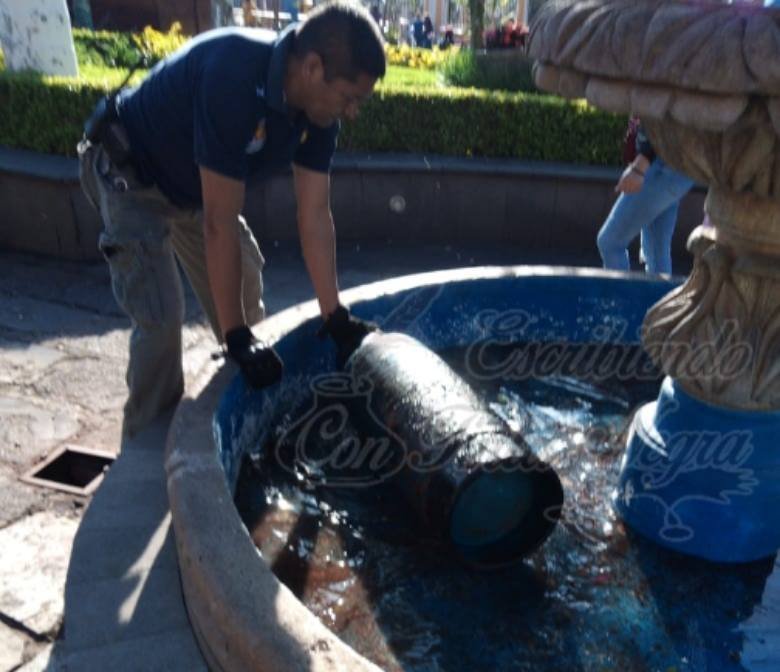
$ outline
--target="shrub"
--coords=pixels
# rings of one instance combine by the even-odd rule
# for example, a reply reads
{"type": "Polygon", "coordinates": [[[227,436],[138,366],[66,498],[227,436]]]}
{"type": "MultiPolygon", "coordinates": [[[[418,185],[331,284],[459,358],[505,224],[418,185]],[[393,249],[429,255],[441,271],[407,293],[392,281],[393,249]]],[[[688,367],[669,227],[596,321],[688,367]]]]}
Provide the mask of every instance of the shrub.
{"type": "Polygon", "coordinates": [[[533,61],[519,49],[482,52],[475,52],[471,50],[465,50],[458,53],[441,65],[441,71],[445,81],[452,86],[463,87],[474,87],[479,89],[513,91],[536,92],[532,74],[533,61]]]}
{"type": "Polygon", "coordinates": [[[96,31],[78,28],[73,30],[74,45],[77,53],[77,59],[80,65],[92,65],[128,69],[137,64],[141,55],[145,55],[149,67],[173,52],[189,38],[181,33],[181,26],[177,21],[166,34],[148,26],[140,33],[126,33],[106,31],[96,31]]]}
{"type": "Polygon", "coordinates": [[[387,44],[386,49],[387,61],[389,65],[394,65],[433,70],[437,68],[450,59],[452,54],[458,50],[454,49],[442,51],[435,47],[432,49],[427,49],[412,47],[406,44],[396,46],[387,44]]]}
{"type": "MultiPolygon", "coordinates": [[[[126,75],[126,71],[138,63],[142,51],[147,55],[147,64],[153,64],[173,51],[186,41],[179,24],[174,24],[169,32],[164,33],[148,28],[139,34],[73,29],[74,41],[81,74],[79,78],[52,77],[30,72],[12,73],[3,71],[2,51],[0,57],[0,123],[0,145],[66,156],[75,156],[77,143],[82,134],[83,125],[99,98],[119,86],[126,75]]],[[[138,82],[145,73],[139,70],[131,82],[138,82]]]]}
{"type": "Polygon", "coordinates": [[[88,65],[119,68],[125,69],[130,68],[138,62],[141,53],[131,33],[123,33],[104,31],[94,31],[82,28],[73,28],[74,44],[79,65],[88,65]]]}
{"type": "MultiPolygon", "coordinates": [[[[484,156],[619,166],[625,118],[595,110],[582,101],[567,101],[547,95],[477,91],[472,89],[422,89],[383,87],[370,99],[355,122],[345,123],[340,140],[340,148],[355,151],[428,153],[455,156],[484,156]]],[[[121,82],[125,71],[94,68],[95,76],[89,79],[56,78],[30,74],[0,73],[0,145],[62,155],[73,156],[83,125],[98,98],[121,82]]]]}
{"type": "MultiPolygon", "coordinates": [[[[163,33],[148,26],[140,33],[128,33],[108,31],[96,31],[76,27],[72,31],[77,60],[80,67],[90,67],[130,69],[138,63],[143,54],[146,58],[147,67],[149,67],[177,49],[190,38],[182,33],[180,24],[176,21],[167,32],[163,33]]],[[[5,69],[4,56],[0,48],[0,71],[5,69]]]]}
{"type": "Polygon", "coordinates": [[[182,28],[180,22],[174,22],[168,32],[164,33],[156,30],[149,26],[146,26],[141,33],[133,36],[134,40],[138,46],[147,56],[150,60],[150,64],[156,63],[175,51],[190,38],[182,33],[182,28]]]}
{"type": "Polygon", "coordinates": [[[0,73],[0,109],[4,110],[0,117],[0,144],[15,148],[27,149],[41,152],[74,156],[76,152],[76,143],[81,136],[83,124],[100,96],[110,88],[108,80],[101,83],[72,78],[47,77],[34,73],[5,73],[0,73]]]}
{"type": "MultiPolygon", "coordinates": [[[[81,137],[84,123],[92,111],[99,98],[119,86],[127,73],[123,70],[101,68],[97,66],[86,66],[82,72],[89,72],[90,77],[71,78],[44,76],[38,73],[0,73],[0,109],[4,110],[0,117],[0,145],[66,156],[75,156],[77,142],[81,137]]],[[[143,72],[138,72],[130,83],[135,83],[143,77],[143,72]]]]}
{"type": "Polygon", "coordinates": [[[455,89],[430,89],[417,91],[385,88],[370,99],[355,122],[345,124],[339,141],[341,149],[359,151],[428,153],[454,156],[514,158],[602,165],[620,165],[621,145],[626,123],[625,117],[606,113],[589,106],[583,101],[569,101],[546,95],[455,89]]]}

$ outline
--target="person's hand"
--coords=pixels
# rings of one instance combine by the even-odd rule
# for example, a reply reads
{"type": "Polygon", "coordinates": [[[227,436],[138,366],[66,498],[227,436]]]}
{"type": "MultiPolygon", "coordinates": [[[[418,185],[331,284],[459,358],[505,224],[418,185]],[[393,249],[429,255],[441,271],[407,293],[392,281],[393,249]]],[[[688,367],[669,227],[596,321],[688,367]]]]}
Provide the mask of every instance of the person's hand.
{"type": "Polygon", "coordinates": [[[347,359],[359,346],[365,336],[369,333],[378,329],[377,324],[354,317],[345,306],[339,305],[325,320],[322,326],[316,334],[321,338],[330,336],[337,346],[339,366],[343,366],[347,359]]]}
{"type": "Polygon", "coordinates": [[[623,172],[615,188],[616,192],[628,194],[638,193],[642,188],[644,184],[645,173],[631,163],[623,172]]]}
{"type": "Polygon", "coordinates": [[[264,345],[256,339],[249,328],[245,325],[228,331],[225,335],[225,343],[228,355],[239,367],[249,386],[255,389],[260,389],[281,381],[283,370],[283,364],[280,358],[273,348],[264,345]]]}

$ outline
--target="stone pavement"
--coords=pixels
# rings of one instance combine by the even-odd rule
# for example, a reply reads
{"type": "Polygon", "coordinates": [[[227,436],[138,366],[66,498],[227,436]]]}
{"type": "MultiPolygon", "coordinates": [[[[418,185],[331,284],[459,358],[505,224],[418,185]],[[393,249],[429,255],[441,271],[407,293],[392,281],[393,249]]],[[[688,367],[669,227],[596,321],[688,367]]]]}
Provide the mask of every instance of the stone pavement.
{"type": "MultiPolygon", "coordinates": [[[[0,255],[0,549],[0,671],[15,669],[49,647],[62,631],[63,590],[73,540],[87,502],[83,498],[21,483],[17,477],[57,447],[68,443],[117,452],[119,444],[129,322],[114,304],[104,264],[71,262],[5,253],[0,255]]],[[[190,351],[209,334],[199,319],[192,301],[184,337],[190,351]]],[[[198,359],[188,357],[189,370],[198,359]]]]}
{"type": "MultiPolygon", "coordinates": [[[[162,448],[168,419],[162,418],[136,446],[127,446],[91,502],[87,499],[25,484],[17,478],[53,450],[67,443],[118,453],[129,322],[113,302],[106,265],[0,252],[0,549],[0,670],[115,669],[118,659],[124,669],[196,669],[201,665],[182,606],[162,469],[162,448]],[[69,615],[63,624],[63,595],[67,572],[69,615]],[[54,655],[63,649],[71,658],[54,655]],[[67,569],[73,551],[74,564],[67,569]]],[[[530,258],[518,247],[466,248],[376,245],[362,248],[354,244],[339,250],[340,278],[344,288],[401,274],[476,264],[557,263],[597,263],[594,252],[577,259],[530,258]]],[[[263,247],[268,262],[265,277],[267,307],[270,314],[313,296],[298,249],[271,244],[263,247]]],[[[185,330],[185,374],[190,378],[205,363],[216,346],[195,302],[189,294],[185,330]]]]}

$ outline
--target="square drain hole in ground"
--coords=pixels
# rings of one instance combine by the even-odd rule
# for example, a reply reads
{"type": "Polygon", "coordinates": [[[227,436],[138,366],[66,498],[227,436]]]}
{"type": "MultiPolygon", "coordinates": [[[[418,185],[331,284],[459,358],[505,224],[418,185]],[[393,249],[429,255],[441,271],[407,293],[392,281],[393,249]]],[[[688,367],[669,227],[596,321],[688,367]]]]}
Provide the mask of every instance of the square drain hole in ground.
{"type": "Polygon", "coordinates": [[[65,445],[54,451],[43,461],[21,476],[21,480],[30,484],[55,489],[73,494],[85,496],[91,495],[97,488],[101,482],[104,474],[115,459],[115,455],[109,452],[91,449],[80,446],[70,445],[65,445]]]}

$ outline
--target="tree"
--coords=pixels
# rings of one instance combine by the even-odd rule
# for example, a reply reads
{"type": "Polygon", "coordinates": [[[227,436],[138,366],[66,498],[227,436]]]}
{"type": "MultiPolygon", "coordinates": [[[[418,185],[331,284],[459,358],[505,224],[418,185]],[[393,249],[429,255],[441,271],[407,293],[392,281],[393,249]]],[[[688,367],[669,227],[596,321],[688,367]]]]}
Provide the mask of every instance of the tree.
{"type": "Polygon", "coordinates": [[[86,28],[93,29],[93,23],[90,0],[73,0],[73,24],[76,26],[86,28]]]}
{"type": "Polygon", "coordinates": [[[211,3],[212,25],[215,27],[234,25],[233,16],[233,5],[232,0],[212,0],[211,3]]]}
{"type": "Polygon", "coordinates": [[[485,0],[468,0],[471,31],[471,37],[470,41],[472,49],[476,50],[484,48],[484,24],[485,0]]]}

